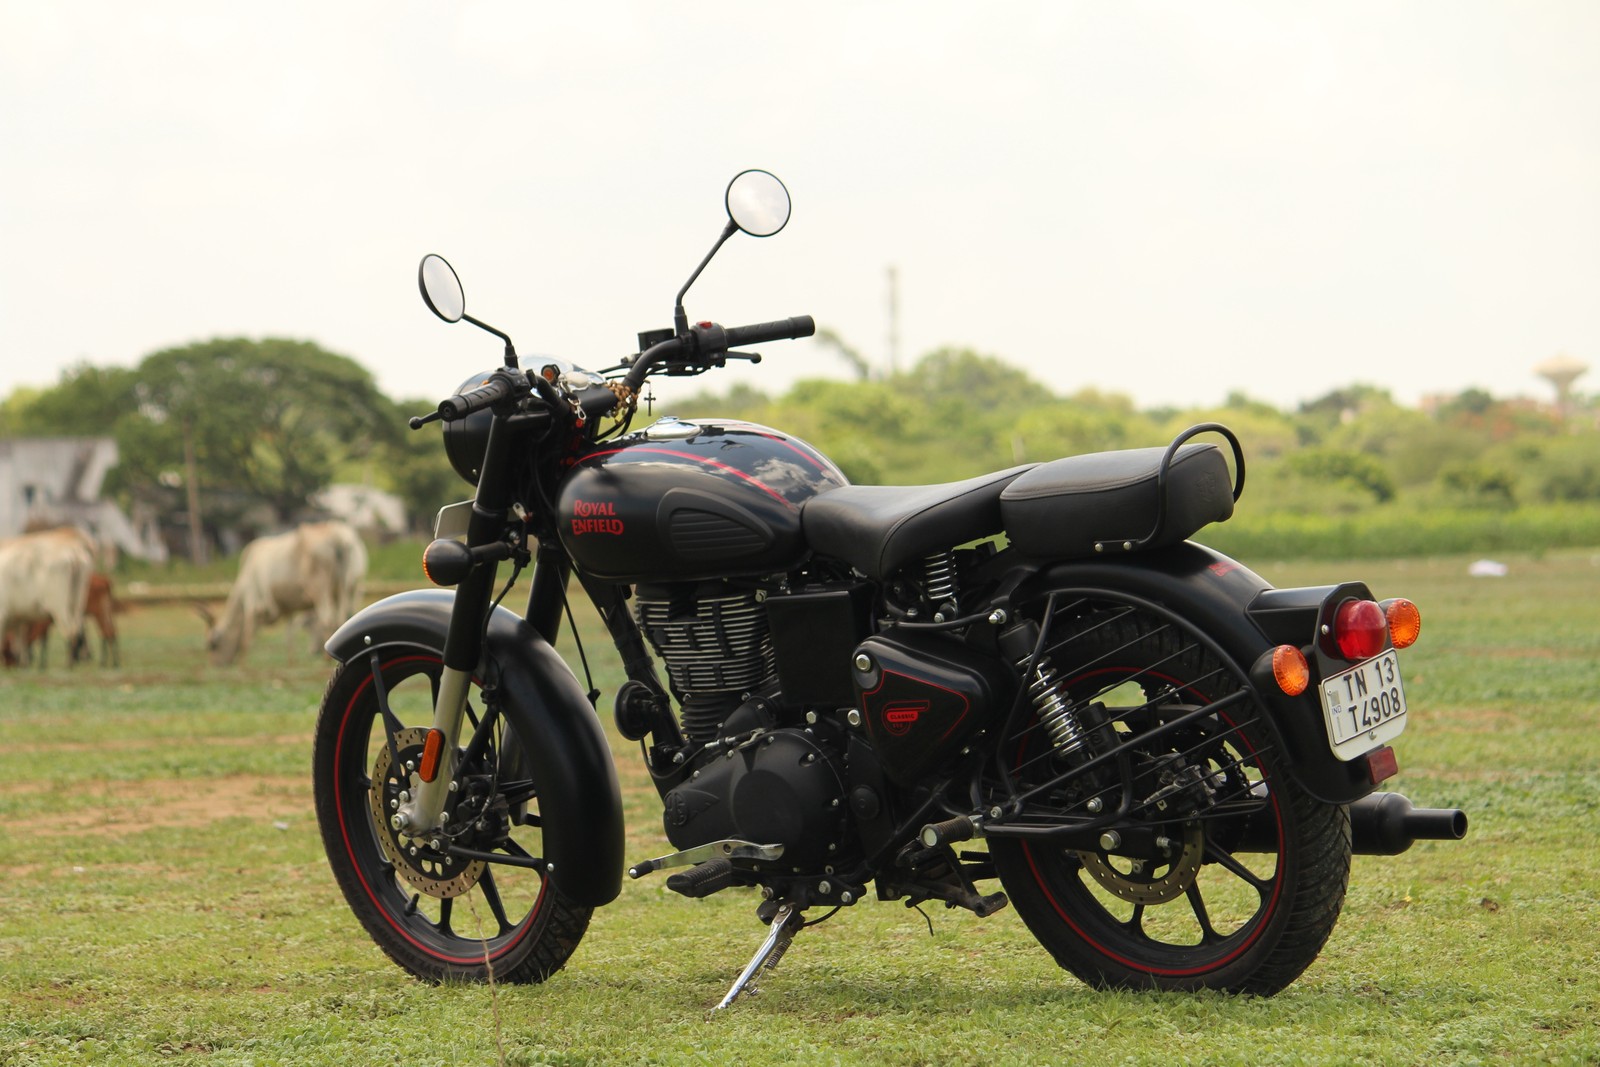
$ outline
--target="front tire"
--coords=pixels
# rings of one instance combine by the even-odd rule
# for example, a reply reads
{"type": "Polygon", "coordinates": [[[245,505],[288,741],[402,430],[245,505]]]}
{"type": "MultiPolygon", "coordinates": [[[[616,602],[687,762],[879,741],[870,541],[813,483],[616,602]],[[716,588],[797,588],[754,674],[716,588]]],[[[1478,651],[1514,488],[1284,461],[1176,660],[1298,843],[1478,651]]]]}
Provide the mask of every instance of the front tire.
{"type": "Polygon", "coordinates": [[[1071,763],[1033,719],[1008,741],[1010,763],[1023,787],[1039,788],[1034,810],[1054,804],[1063,820],[1130,801],[1128,813],[1108,828],[1123,839],[1161,842],[1160,850],[1117,847],[1078,851],[1037,839],[991,839],[990,847],[1000,878],[1027,927],[1061,966],[1096,988],[1208,989],[1269,996],[1289,985],[1316,958],[1338,919],[1347,886],[1351,851],[1347,808],[1314,800],[1293,781],[1243,675],[1179,622],[1143,610],[1102,601],[1078,604],[1053,619],[1049,653],[1065,705],[1093,727],[1095,752],[1120,747],[1123,758],[1102,763],[1098,779],[1064,773],[1071,763]]]}
{"type": "Polygon", "coordinates": [[[403,838],[388,825],[386,813],[402,789],[413,787],[414,777],[405,766],[421,749],[443,665],[438,651],[413,646],[381,649],[377,671],[400,729],[395,732],[398,761],[392,759],[372,663],[364,657],[340,665],[329,682],[316,725],[313,764],[316,811],[329,864],[353,912],[377,945],[403,969],[426,981],[481,980],[521,983],[542,981],[565,964],[584,934],[592,911],[566,900],[552,873],[529,863],[541,856],[537,781],[532,780],[517,747],[515,709],[487,707],[476,680],[468,703],[469,731],[488,717],[494,735],[479,758],[456,775],[461,785],[448,806],[456,811],[454,843],[516,862],[464,861],[403,838]]]}

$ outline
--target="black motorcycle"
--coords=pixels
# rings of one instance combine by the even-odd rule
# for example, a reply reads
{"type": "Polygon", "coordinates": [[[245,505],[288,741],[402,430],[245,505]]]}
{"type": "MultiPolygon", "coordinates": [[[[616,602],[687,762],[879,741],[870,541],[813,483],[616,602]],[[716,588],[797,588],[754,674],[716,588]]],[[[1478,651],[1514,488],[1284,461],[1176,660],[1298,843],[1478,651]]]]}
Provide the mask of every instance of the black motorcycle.
{"type": "Polygon", "coordinates": [[[631,424],[650,375],[694,375],[757,355],[738,348],[813,333],[809,316],[735,328],[686,318],[683,294],[734,232],[770,237],[788,223],[789,193],[773,175],[752,169],[729,183],[727,227],[676,298],[675,327],[640,335],[639,354],[598,375],[559,361],[523,370],[508,336],[467,314],[457,274],[437,255],[423,258],[418,279],[427,306],[445,322],[469,321],[504,341],[504,365],[471,379],[412,428],[440,420],[450,462],[477,494],[443,511],[423,569],[439,588],[393,595],[354,616],[326,644],[337,663],[315,727],[315,804],[332,871],[365,930],[400,966],[423,979],[543,980],[569,960],[594,909],[616,898],[622,881],[672,869],[666,885],[689,898],[750,888],[768,936],[722,1002],[725,1006],[778,959],[810,912],[878,900],[941,903],[988,917],[1009,903],[1060,965],[1097,988],[1217,989],[1269,995],[1291,983],[1317,956],[1340,914],[1353,853],[1395,855],[1417,840],[1462,838],[1468,820],[1459,810],[1424,810],[1377,786],[1398,770],[1391,743],[1409,721],[1397,652],[1417,639],[1421,617],[1409,600],[1376,598],[1362,582],[1282,590],[1188,537],[1230,516],[1245,481],[1240,442],[1220,424],[1197,425],[1166,446],[1068,457],[941,485],[854,486],[824,454],[780,430],[720,418],[631,424]],[[636,743],[662,801],[670,853],[625,864],[620,788],[595,700],[556,649],[574,579],[602,617],[628,677],[613,697],[616,732],[636,743]],[[529,563],[532,583],[522,618],[499,604],[529,563]]]}

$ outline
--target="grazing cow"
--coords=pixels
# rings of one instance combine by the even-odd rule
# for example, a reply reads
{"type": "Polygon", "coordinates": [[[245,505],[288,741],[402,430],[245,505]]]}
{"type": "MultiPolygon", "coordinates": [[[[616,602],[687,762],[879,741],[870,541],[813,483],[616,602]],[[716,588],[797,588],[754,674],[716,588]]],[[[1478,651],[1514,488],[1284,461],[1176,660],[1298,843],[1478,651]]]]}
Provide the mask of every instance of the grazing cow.
{"type": "MultiPolygon", "coordinates": [[[[0,542],[0,636],[25,638],[30,627],[38,621],[53,623],[67,640],[69,649],[81,640],[89,579],[93,569],[93,544],[87,536],[70,526],[27,534],[0,542]]],[[[41,645],[40,668],[46,666],[46,656],[41,645]]]]}
{"type": "Polygon", "coordinates": [[[257,629],[285,617],[308,613],[315,648],[352,614],[367,567],[367,554],[359,535],[345,523],[334,521],[308,524],[282,534],[260,538],[248,544],[241,555],[239,572],[219,621],[204,606],[196,605],[208,625],[208,646],[217,665],[230,664],[249,647],[257,629]]]}

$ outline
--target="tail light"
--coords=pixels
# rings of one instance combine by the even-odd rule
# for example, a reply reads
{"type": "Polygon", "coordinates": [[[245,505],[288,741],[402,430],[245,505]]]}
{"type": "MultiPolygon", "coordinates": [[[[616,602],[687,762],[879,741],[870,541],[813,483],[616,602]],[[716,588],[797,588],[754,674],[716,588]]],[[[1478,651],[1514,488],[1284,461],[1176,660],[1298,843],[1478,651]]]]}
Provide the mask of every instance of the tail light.
{"type": "Polygon", "coordinates": [[[1376,602],[1369,600],[1350,599],[1341,604],[1336,612],[1333,629],[1334,640],[1344,658],[1352,662],[1368,659],[1382,651],[1388,634],[1388,621],[1384,611],[1376,602]]]}
{"type": "Polygon", "coordinates": [[[1383,601],[1379,605],[1385,615],[1394,647],[1398,649],[1407,648],[1415,642],[1420,634],[1421,624],[1420,611],[1414,603],[1403,598],[1395,598],[1383,601]]]}

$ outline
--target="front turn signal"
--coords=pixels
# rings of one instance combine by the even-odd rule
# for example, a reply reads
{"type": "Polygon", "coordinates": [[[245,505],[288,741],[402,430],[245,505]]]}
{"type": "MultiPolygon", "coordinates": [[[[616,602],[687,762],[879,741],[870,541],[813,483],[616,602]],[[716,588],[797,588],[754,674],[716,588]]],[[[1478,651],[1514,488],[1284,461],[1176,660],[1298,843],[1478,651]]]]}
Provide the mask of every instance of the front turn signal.
{"type": "Polygon", "coordinates": [[[1272,667],[1274,679],[1282,692],[1291,697],[1302,695],[1309,686],[1311,678],[1310,668],[1305,656],[1298,648],[1290,645],[1281,645],[1274,648],[1272,656],[1272,667]]]}
{"type": "Polygon", "coordinates": [[[1398,649],[1406,648],[1415,643],[1420,634],[1421,624],[1420,611],[1414,603],[1404,598],[1394,598],[1383,601],[1380,605],[1385,613],[1393,646],[1398,649]]]}

